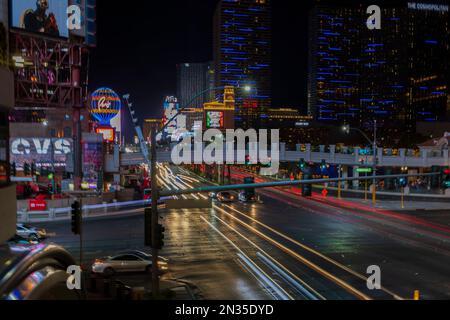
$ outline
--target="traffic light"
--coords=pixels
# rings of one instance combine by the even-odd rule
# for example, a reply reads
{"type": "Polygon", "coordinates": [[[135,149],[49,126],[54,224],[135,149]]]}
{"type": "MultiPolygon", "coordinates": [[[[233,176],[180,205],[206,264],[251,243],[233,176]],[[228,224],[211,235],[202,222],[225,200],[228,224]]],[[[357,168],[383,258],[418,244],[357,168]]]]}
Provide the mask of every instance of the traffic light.
{"type": "Polygon", "coordinates": [[[145,208],[144,215],[144,238],[145,246],[152,247],[152,235],[151,216],[151,208],[145,208]]]}
{"type": "Polygon", "coordinates": [[[321,162],[320,169],[323,171],[327,169],[327,164],[325,160],[322,160],[321,162]]]}
{"type": "Polygon", "coordinates": [[[156,227],[156,242],[157,243],[153,244],[152,239],[152,228],[151,217],[152,215],[151,208],[146,208],[144,212],[145,213],[144,218],[144,236],[145,246],[148,246],[155,249],[159,249],[160,251],[164,245],[164,236],[165,228],[160,224],[159,223],[156,227]]]}
{"type": "Polygon", "coordinates": [[[10,171],[10,175],[14,177],[17,175],[16,163],[14,161],[11,165],[10,171]]]}
{"type": "MultiPolygon", "coordinates": [[[[311,197],[312,195],[312,184],[303,184],[301,185],[302,195],[304,197],[311,197]]],[[[305,167],[304,171],[303,172],[303,176],[302,180],[308,180],[312,179],[312,171],[310,167],[305,167]]]]}
{"type": "Polygon", "coordinates": [[[156,241],[157,241],[154,247],[155,248],[160,250],[163,248],[164,244],[164,237],[165,227],[164,227],[160,224],[158,224],[157,227],[156,234],[157,232],[156,241]]]}
{"type": "Polygon", "coordinates": [[[444,190],[450,188],[450,169],[446,169],[444,170],[443,171],[442,182],[442,186],[444,190]]]}
{"type": "Polygon", "coordinates": [[[24,169],[23,167],[24,171],[24,174],[25,176],[29,176],[31,172],[30,171],[30,165],[28,163],[24,163],[24,169]]]}
{"type": "Polygon", "coordinates": [[[81,229],[82,215],[80,202],[76,201],[72,204],[71,209],[72,207],[71,214],[71,229],[73,234],[78,235],[81,233],[81,229]]]}
{"type": "Polygon", "coordinates": [[[301,160],[300,158],[299,167],[302,171],[306,168],[306,163],[304,159],[302,158],[301,160]]]}
{"type": "Polygon", "coordinates": [[[408,183],[406,178],[403,177],[399,179],[399,183],[400,187],[404,188],[407,187],[408,183]]]}

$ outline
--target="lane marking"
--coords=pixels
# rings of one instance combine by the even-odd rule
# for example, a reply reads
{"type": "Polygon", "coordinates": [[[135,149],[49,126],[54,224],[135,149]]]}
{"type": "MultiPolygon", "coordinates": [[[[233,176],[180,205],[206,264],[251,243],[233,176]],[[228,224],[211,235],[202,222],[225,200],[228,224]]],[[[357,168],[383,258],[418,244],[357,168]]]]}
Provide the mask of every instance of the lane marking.
{"type": "Polygon", "coordinates": [[[228,213],[220,207],[214,206],[214,207],[242,225],[248,229],[274,245],[281,250],[295,258],[307,266],[323,276],[327,278],[333,282],[341,287],[348,292],[362,300],[371,300],[371,298],[367,295],[355,288],[353,286],[330,273],[314,263],[308,260],[299,254],[290,249],[251,226],[234,216],[228,213]]]}
{"type": "MultiPolygon", "coordinates": [[[[272,232],[286,240],[317,256],[353,275],[366,282],[368,278],[361,274],[332,259],[317,251],[284,234],[261,222],[232,207],[225,204],[221,204],[224,206],[244,217],[272,232]]],[[[403,298],[391,291],[383,287],[382,286],[382,290],[390,295],[394,298],[398,300],[403,300],[403,298]]],[[[214,205],[213,207],[217,208],[226,214],[234,219],[239,220],[221,208],[214,205]]],[[[248,225],[251,229],[252,227],[248,225]]]]}
{"type": "MultiPolygon", "coordinates": [[[[259,246],[245,236],[230,225],[217,216],[218,215],[213,214],[214,217],[227,227],[244,239],[254,247],[265,255],[267,260],[267,258],[271,260],[272,264],[277,265],[275,266],[287,276],[294,278],[292,281],[296,281],[300,283],[311,291],[313,291],[322,301],[327,299],[324,297],[300,278],[294,274],[283,265],[264,250],[259,246]]],[[[296,284],[297,289],[301,284],[296,284]]]]}
{"type": "Polygon", "coordinates": [[[294,300],[284,289],[280,287],[278,283],[277,283],[251,260],[234,242],[227,237],[221,232],[213,225],[202,216],[199,217],[207,224],[222,237],[230,244],[244,257],[253,264],[255,268],[254,271],[260,275],[262,280],[270,286],[279,296],[283,300],[294,300]]]}

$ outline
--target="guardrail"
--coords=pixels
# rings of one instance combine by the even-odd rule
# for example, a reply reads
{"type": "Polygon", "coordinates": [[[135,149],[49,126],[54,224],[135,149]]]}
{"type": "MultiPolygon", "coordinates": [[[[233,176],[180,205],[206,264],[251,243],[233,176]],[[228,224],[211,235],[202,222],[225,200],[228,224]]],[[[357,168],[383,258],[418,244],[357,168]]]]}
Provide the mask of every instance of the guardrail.
{"type": "MultiPolygon", "coordinates": [[[[151,204],[151,200],[137,200],[134,201],[106,203],[93,205],[86,205],[82,207],[83,218],[90,218],[99,217],[120,215],[124,214],[123,209],[132,209],[129,207],[142,208],[151,204]],[[111,211],[112,208],[115,211],[111,211]]],[[[58,221],[71,220],[71,210],[70,206],[65,208],[53,208],[46,211],[34,211],[22,210],[17,212],[17,221],[20,223],[41,222],[58,221]]],[[[160,199],[160,201],[171,199],[171,197],[165,197],[160,199]]]]}
{"type": "MultiPolygon", "coordinates": [[[[366,166],[373,163],[373,155],[358,147],[346,148],[339,148],[335,145],[315,147],[309,144],[297,145],[295,150],[289,150],[285,143],[280,143],[279,154],[281,162],[298,162],[301,158],[308,162],[320,163],[324,160],[330,164],[335,164],[351,166],[366,166]]],[[[445,150],[437,151],[423,150],[417,151],[404,149],[400,149],[394,153],[391,149],[378,148],[377,153],[377,167],[401,167],[405,166],[413,168],[429,168],[433,166],[445,167],[450,165],[450,150],[445,150]]],[[[131,165],[135,165],[145,162],[141,153],[120,153],[120,165],[124,166],[131,165]]],[[[159,162],[172,162],[171,155],[171,149],[157,150],[157,158],[159,162]]],[[[238,157],[235,149],[234,160],[238,157]]],[[[194,159],[190,162],[194,164],[194,159]]]]}

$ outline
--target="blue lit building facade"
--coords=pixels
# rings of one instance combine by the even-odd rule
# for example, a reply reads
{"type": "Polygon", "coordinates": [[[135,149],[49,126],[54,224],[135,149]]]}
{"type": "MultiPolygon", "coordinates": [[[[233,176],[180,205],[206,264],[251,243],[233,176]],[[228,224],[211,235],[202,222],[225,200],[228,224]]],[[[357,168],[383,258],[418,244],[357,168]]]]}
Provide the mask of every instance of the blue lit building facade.
{"type": "Polygon", "coordinates": [[[382,8],[382,30],[369,30],[366,25],[368,14],[366,13],[367,5],[318,5],[311,11],[309,24],[310,28],[308,104],[308,112],[319,121],[334,123],[338,125],[345,123],[370,131],[372,120],[377,120],[386,138],[414,134],[416,122],[421,120],[432,121],[443,120],[447,109],[448,83],[449,46],[448,35],[448,12],[431,10],[412,10],[409,3],[382,8]]]}
{"type": "Polygon", "coordinates": [[[271,107],[271,9],[269,0],[221,0],[217,7],[214,19],[214,52],[215,82],[216,86],[224,86],[229,85],[237,87],[242,87],[248,85],[252,87],[251,94],[238,93],[236,99],[236,126],[242,128],[258,128],[268,119],[264,112],[271,107]]]}
{"type": "Polygon", "coordinates": [[[195,108],[201,109],[204,103],[210,102],[214,99],[214,95],[212,91],[207,92],[202,96],[195,99],[194,98],[200,93],[214,88],[214,68],[212,62],[206,62],[204,63],[185,63],[177,65],[177,95],[180,105],[184,107],[195,108]],[[190,105],[186,105],[191,102],[194,99],[194,100],[190,105]]]}
{"type": "Polygon", "coordinates": [[[416,120],[421,121],[432,122],[442,120],[450,120],[450,39],[449,16],[449,7],[448,3],[439,5],[434,0],[432,4],[409,2],[407,11],[408,19],[408,32],[410,39],[408,42],[408,50],[411,52],[408,63],[412,66],[410,74],[410,85],[408,99],[408,105],[414,106],[416,120]]]}

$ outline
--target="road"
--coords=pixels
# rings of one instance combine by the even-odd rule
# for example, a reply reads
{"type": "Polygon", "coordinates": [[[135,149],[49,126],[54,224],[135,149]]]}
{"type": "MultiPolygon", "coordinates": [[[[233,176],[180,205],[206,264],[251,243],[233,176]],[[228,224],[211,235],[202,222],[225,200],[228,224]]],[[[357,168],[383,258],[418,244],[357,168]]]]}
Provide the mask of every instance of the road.
{"type": "MultiPolygon", "coordinates": [[[[161,212],[166,230],[165,246],[161,254],[170,259],[171,271],[166,277],[186,280],[195,284],[206,299],[239,299],[246,300],[269,299],[411,299],[415,290],[420,290],[422,299],[448,299],[450,295],[450,228],[426,220],[392,212],[348,205],[323,198],[303,199],[290,190],[267,189],[260,192],[262,203],[248,204],[237,203],[227,204],[214,203],[213,209],[166,210],[161,212]],[[381,290],[369,290],[366,284],[367,268],[374,265],[381,267],[381,290]]],[[[122,217],[96,219],[87,221],[84,226],[84,263],[88,264],[96,257],[100,257],[127,249],[143,249],[143,210],[137,210],[134,214],[122,217]]],[[[198,178],[179,168],[162,167],[160,178],[166,188],[186,188],[203,184],[198,178]]],[[[71,235],[69,223],[58,223],[45,226],[55,236],[50,240],[64,246],[77,256],[78,252],[78,239],[71,235]]],[[[234,173],[234,178],[239,179],[239,173],[234,173]]],[[[205,195],[194,195],[199,198],[205,195]]]]}

